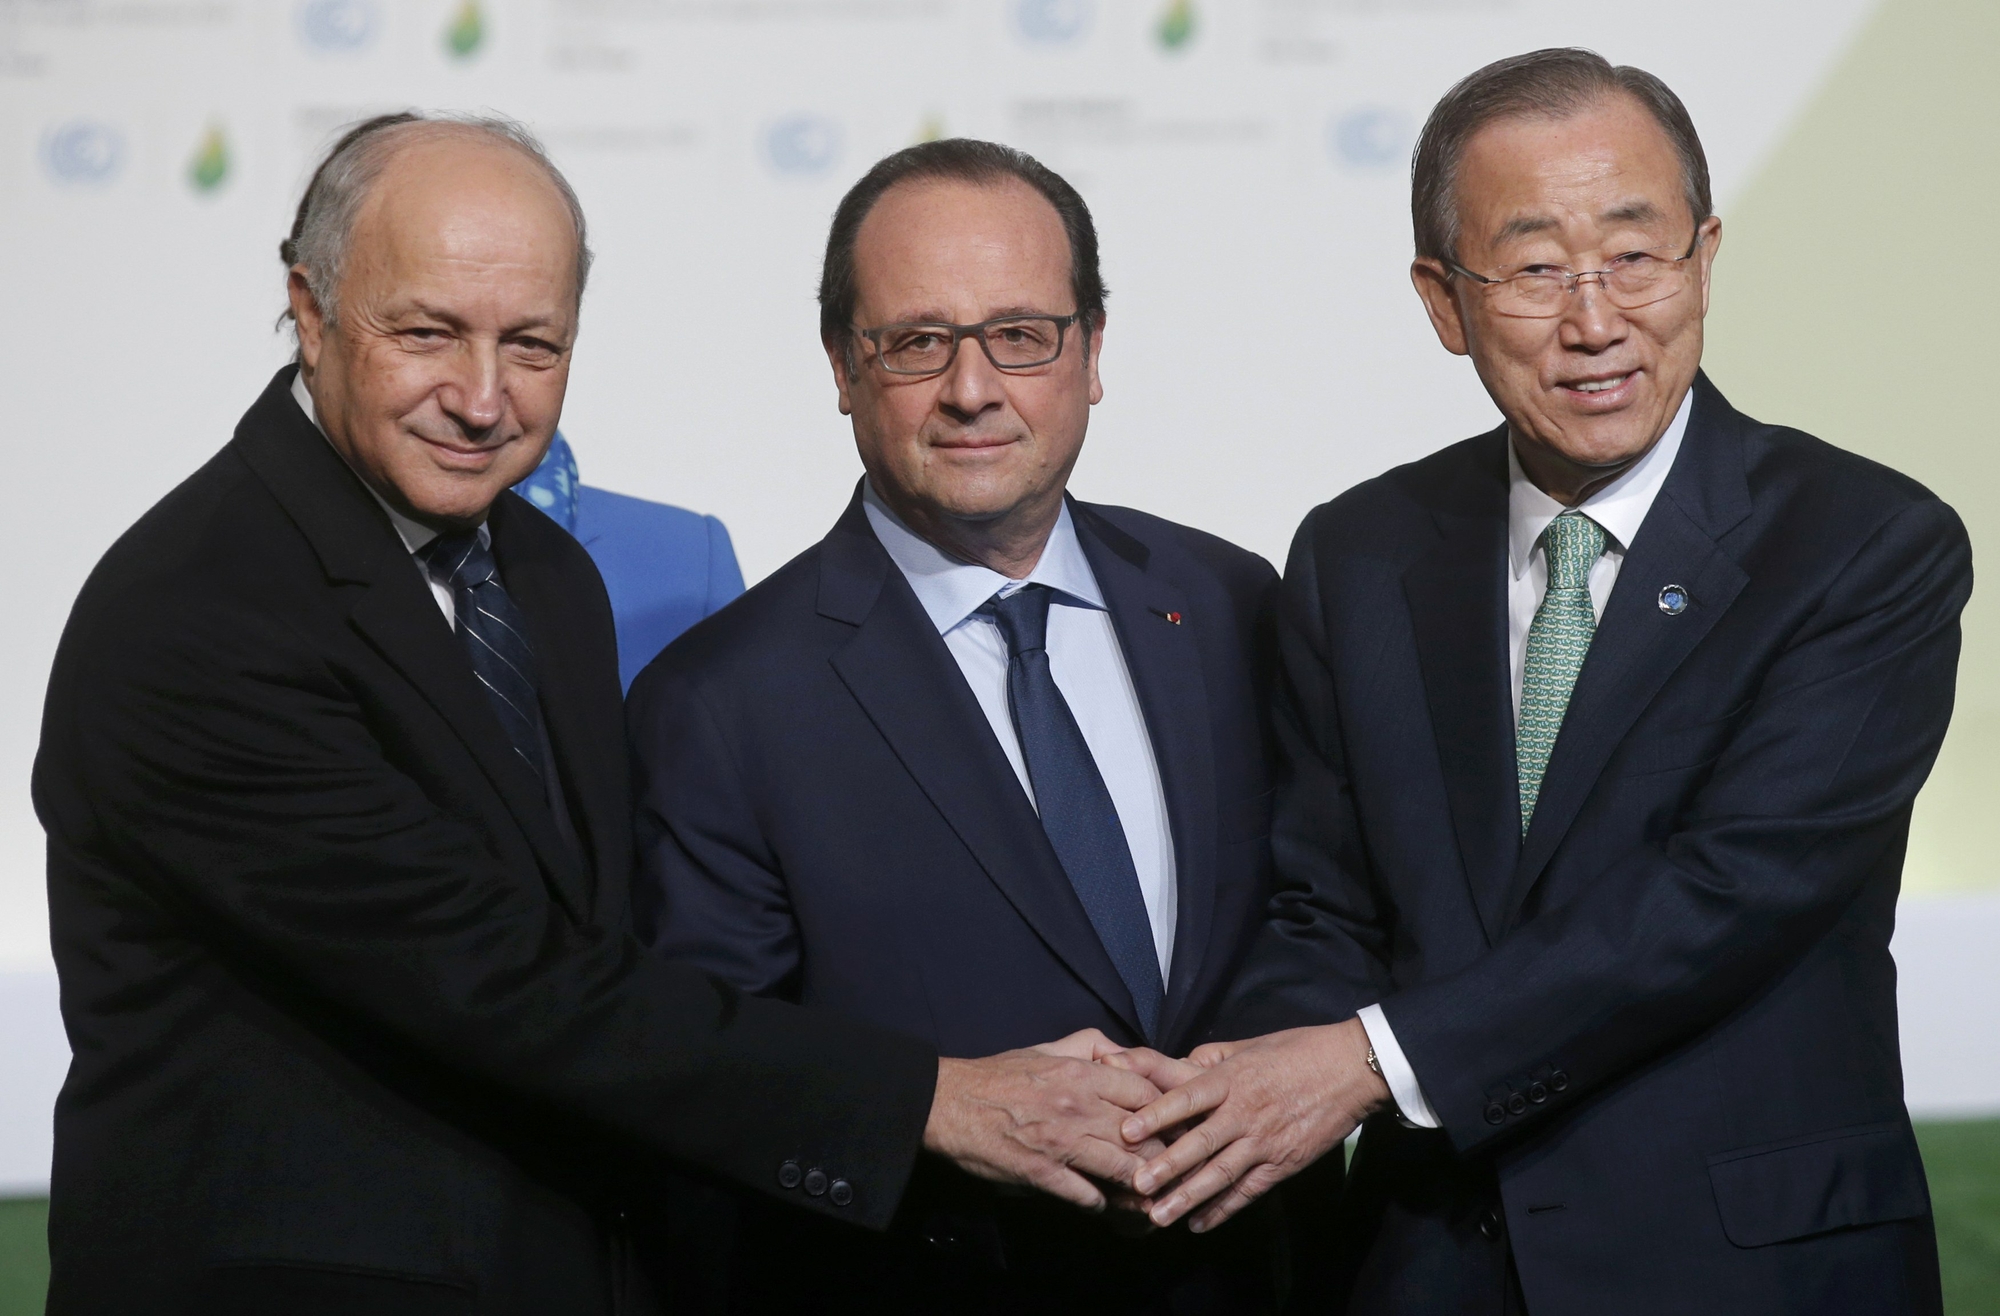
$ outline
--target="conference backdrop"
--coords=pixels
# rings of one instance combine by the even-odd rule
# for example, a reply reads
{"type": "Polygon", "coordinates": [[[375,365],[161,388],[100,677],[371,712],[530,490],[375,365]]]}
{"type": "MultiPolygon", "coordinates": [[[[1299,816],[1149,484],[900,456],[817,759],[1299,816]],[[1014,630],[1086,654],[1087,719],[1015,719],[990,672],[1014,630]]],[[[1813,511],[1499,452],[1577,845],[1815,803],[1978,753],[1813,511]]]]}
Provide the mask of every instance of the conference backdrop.
{"type": "MultiPolygon", "coordinates": [[[[1407,158],[1424,114],[1451,80],[1495,57],[1549,44],[1583,44],[1660,74],[1682,94],[1706,140],[1724,222],[1709,371],[1739,406],[1889,462],[1929,483],[1962,510],[1981,554],[2000,540],[1989,329],[2000,283],[1986,230],[2000,204],[2000,6],[1980,0],[935,0],[0,0],[0,582],[0,970],[47,968],[41,841],[27,792],[46,669],[72,598],[93,563],[122,528],[224,443],[243,409],[287,356],[278,247],[309,168],[344,123],[403,106],[499,111],[539,132],[583,197],[597,254],[564,422],[587,483],[721,515],[753,582],[814,541],[836,517],[860,472],[817,339],[813,291],[826,222],[840,193],[879,155],[942,134],[996,138],[1032,151],[1079,186],[1099,221],[1111,294],[1100,404],[1074,485],[1085,498],[1136,505],[1235,539],[1280,563],[1301,515],[1348,485],[1496,422],[1469,365],[1438,348],[1408,284],[1407,158]]],[[[1971,604],[1957,725],[1918,813],[1907,888],[1914,894],[2000,889],[1988,817],[2000,777],[2000,612],[1985,590],[1971,604]]]]}

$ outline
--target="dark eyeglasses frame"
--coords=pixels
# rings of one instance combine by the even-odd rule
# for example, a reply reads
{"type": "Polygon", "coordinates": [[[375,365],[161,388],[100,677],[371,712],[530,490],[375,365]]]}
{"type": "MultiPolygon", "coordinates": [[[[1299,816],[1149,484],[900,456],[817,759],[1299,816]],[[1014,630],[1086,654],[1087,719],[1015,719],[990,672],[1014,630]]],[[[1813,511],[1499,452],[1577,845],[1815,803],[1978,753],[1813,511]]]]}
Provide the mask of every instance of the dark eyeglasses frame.
{"type": "Polygon", "coordinates": [[[875,361],[887,372],[905,377],[925,377],[943,373],[955,363],[959,343],[965,338],[977,336],[982,350],[995,368],[1004,372],[1016,372],[1040,368],[1060,359],[1065,348],[1067,329],[1082,319],[1080,312],[1065,316],[1021,314],[1000,316],[971,325],[960,325],[941,322],[902,322],[865,329],[857,327],[853,331],[875,347],[875,361]],[[985,331],[995,325],[1020,321],[1036,321],[1052,323],[1056,326],[1056,345],[1052,354],[1037,362],[1004,365],[993,358],[992,351],[985,337],[985,331]],[[950,334],[950,348],[944,363],[935,369],[921,370],[901,370],[889,365],[883,350],[882,337],[891,332],[912,329],[928,329],[950,334]]]}
{"type": "MultiPolygon", "coordinates": [[[[1448,270],[1487,288],[1496,287],[1525,278],[1545,279],[1552,276],[1546,274],[1529,274],[1525,272],[1499,279],[1490,278],[1471,271],[1453,260],[1445,260],[1445,264],[1448,270]]],[[[1601,289],[1605,286],[1605,276],[1613,271],[1605,269],[1562,273],[1565,296],[1574,295],[1583,279],[1595,277],[1601,289]]],[[[1693,257],[1701,245],[1702,233],[1698,225],[1685,254],[1668,262],[1673,265],[1682,265],[1693,257]]]]}

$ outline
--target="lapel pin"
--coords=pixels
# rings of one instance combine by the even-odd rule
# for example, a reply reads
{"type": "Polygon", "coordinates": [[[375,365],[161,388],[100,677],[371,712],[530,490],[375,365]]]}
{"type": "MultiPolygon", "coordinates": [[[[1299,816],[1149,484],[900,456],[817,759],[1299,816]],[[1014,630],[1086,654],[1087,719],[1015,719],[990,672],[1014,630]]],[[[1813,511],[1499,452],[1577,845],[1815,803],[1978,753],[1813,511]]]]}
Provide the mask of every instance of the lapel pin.
{"type": "Polygon", "coordinates": [[[1684,586],[1676,584],[1668,584],[1659,592],[1658,603],[1659,610],[1669,616],[1677,616],[1685,611],[1690,601],[1690,595],[1684,586]]]}
{"type": "Polygon", "coordinates": [[[1169,623],[1177,626],[1183,623],[1183,615],[1177,611],[1165,611],[1158,609],[1149,609],[1169,623]]]}

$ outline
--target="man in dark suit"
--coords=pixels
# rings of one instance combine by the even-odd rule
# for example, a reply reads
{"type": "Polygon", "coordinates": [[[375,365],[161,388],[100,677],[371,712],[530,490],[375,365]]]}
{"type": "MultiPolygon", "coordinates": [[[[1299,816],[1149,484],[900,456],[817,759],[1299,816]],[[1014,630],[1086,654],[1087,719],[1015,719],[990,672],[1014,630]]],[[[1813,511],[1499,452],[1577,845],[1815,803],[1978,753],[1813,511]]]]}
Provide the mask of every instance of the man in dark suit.
{"type": "Polygon", "coordinates": [[[390,115],[349,132],[313,178],[285,253],[300,346],[219,454],[120,538],[82,590],[54,664],[34,791],[48,835],[52,933],[75,1060],[57,1105],[51,1210],[51,1313],[642,1313],[652,1303],[629,1259],[627,1210],[646,1206],[673,1165],[758,1187],[804,1209],[880,1228],[893,1214],[921,1144],[1005,1177],[1099,1200],[1077,1169],[1116,1180],[1138,1164],[1116,1137],[1117,1118],[1157,1093],[1131,1075],[1043,1053],[944,1063],[920,1041],[759,999],[646,953],[629,931],[631,804],[610,612],[584,548],[508,489],[538,462],[559,416],[588,256],[575,195],[516,125],[390,115]]]}
{"type": "Polygon", "coordinates": [[[1418,288],[1444,346],[1471,357],[1506,423],[1358,487],[1312,513],[1299,533],[1283,591],[1285,775],[1274,829],[1282,889],[1226,1016],[1224,1037],[1292,1029],[1196,1054],[1201,1073],[1128,1124],[1128,1137],[1213,1112],[1136,1181],[1165,1223],[1212,1196],[1194,1221],[1210,1225],[1366,1120],[1343,1205],[1347,1309],[1358,1313],[1937,1313],[1940,1303],[1930,1200],[1901,1090],[1890,936],[1911,807],[1946,731],[1970,568],[1967,536],[1947,505],[1895,472],[1735,411],[1698,369],[1711,263],[1720,239],[1699,141],[1679,99],[1651,75],[1572,49],[1503,60],[1446,95],[1420,141],[1414,173],[1418,288]]]}
{"type": "MultiPolygon", "coordinates": [[[[640,902],[655,945],[755,993],[797,1000],[882,1026],[951,1055],[975,1055],[1078,1029],[1183,1051],[1201,1036],[1268,894],[1267,753],[1257,681],[1276,576],[1263,560],[1210,536],[1139,513],[1065,498],[1098,384],[1104,297],[1089,213],[1073,188],[1029,157],[989,143],[954,140],[914,147],[879,162],[835,212],[822,285],[822,338],[868,474],[827,538],[675,643],[636,681],[628,705],[640,776],[640,902]]],[[[830,1302],[873,1311],[1256,1311],[1270,1301],[1270,1221],[1259,1219],[1212,1241],[1165,1235],[996,1191],[942,1164],[925,1164],[891,1236],[879,1242],[750,1206],[737,1241],[737,1304],[793,1310],[830,1302]]]]}

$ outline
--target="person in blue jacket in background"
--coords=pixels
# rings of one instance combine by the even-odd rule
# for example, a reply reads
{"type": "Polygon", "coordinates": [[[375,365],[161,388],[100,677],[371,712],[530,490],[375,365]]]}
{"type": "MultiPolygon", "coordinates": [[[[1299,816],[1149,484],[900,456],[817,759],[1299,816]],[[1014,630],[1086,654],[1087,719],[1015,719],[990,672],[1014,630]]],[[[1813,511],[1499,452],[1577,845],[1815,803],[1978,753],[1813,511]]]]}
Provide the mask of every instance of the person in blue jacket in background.
{"type": "Polygon", "coordinates": [[[565,528],[582,544],[602,575],[613,611],[621,682],[627,689],[640,670],[682,631],[741,595],[745,586],[727,529],[718,518],[581,484],[572,447],[558,431],[538,468],[513,489],[565,528]]]}

